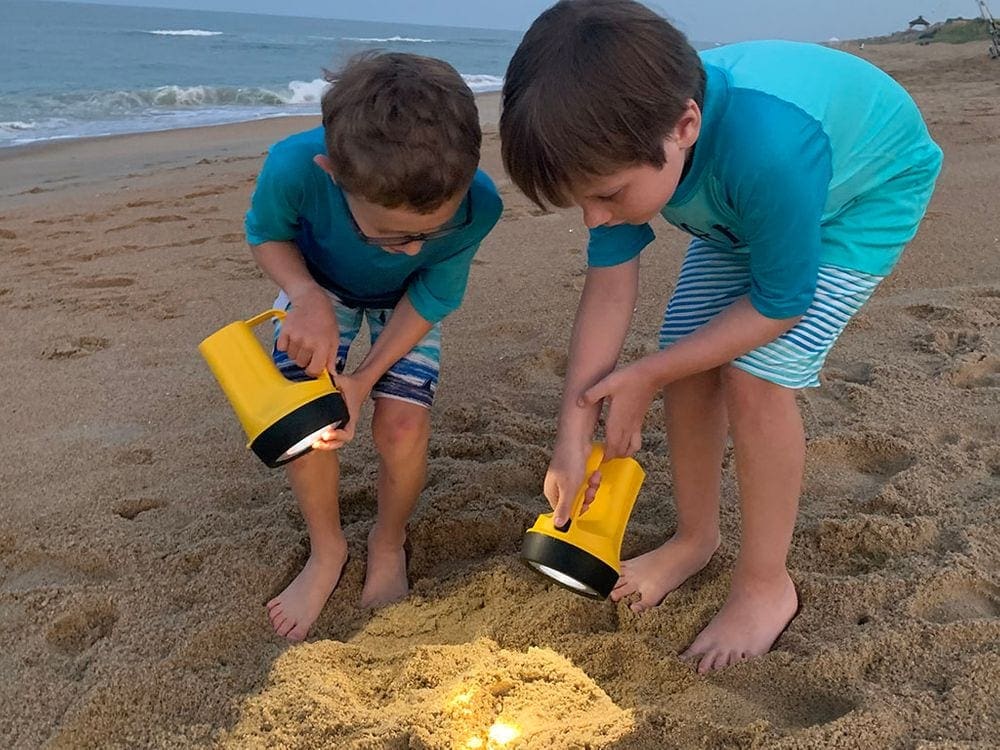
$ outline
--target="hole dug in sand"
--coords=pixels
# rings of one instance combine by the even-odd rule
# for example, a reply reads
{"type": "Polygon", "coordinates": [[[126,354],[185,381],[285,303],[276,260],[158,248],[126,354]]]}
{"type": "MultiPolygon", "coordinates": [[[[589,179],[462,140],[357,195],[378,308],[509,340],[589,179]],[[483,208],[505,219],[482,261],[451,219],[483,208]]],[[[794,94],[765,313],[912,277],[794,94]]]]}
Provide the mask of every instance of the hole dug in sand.
{"type": "Polygon", "coordinates": [[[289,748],[420,747],[447,750],[497,750],[504,748],[606,747],[627,735],[634,726],[633,712],[620,709],[587,675],[562,656],[548,649],[530,648],[523,653],[500,648],[494,641],[482,639],[466,644],[450,646],[420,646],[391,653],[389,649],[374,650],[332,641],[311,643],[288,650],[274,662],[266,686],[243,705],[237,725],[222,738],[223,747],[278,746],[289,748]]]}

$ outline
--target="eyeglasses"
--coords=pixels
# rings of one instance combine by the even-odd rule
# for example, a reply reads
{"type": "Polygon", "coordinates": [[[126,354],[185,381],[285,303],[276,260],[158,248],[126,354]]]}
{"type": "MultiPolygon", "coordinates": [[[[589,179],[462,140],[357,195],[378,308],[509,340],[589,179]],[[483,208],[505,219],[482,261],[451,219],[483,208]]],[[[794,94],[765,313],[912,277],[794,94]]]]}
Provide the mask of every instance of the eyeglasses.
{"type": "Polygon", "coordinates": [[[367,236],[360,228],[350,208],[343,190],[338,190],[347,216],[350,220],[354,230],[361,241],[368,245],[386,248],[402,247],[414,242],[423,242],[441,239],[466,229],[472,224],[472,197],[470,191],[463,202],[465,206],[464,218],[460,222],[455,222],[454,217],[445,225],[437,229],[422,233],[385,237],[367,236]]]}

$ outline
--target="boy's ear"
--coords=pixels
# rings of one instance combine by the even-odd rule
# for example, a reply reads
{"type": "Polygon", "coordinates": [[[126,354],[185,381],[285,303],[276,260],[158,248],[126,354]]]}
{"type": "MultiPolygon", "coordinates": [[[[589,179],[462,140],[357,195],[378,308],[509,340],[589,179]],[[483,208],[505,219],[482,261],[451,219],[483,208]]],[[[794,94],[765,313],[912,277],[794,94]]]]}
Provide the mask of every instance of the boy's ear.
{"type": "Polygon", "coordinates": [[[699,135],[702,121],[702,114],[699,106],[693,99],[689,99],[686,108],[673,132],[673,139],[679,148],[686,149],[691,148],[695,143],[699,135]]]}
{"type": "Polygon", "coordinates": [[[318,154],[313,159],[314,163],[326,172],[336,182],[336,177],[332,163],[328,156],[324,154],[318,154]]]}

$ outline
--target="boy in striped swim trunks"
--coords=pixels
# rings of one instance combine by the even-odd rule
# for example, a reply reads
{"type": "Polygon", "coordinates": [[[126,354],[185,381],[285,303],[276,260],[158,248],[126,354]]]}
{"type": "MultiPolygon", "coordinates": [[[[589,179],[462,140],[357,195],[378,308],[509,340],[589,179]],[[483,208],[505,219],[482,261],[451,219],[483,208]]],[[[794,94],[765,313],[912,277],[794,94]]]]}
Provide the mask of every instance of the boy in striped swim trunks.
{"type": "Polygon", "coordinates": [[[279,636],[302,641],[338,582],[347,558],[347,541],[341,528],[338,503],[339,449],[353,439],[361,406],[369,395],[375,400],[372,429],[379,462],[376,520],[368,536],[367,569],[360,605],[373,608],[403,597],[408,591],[404,546],[407,523],[425,482],[431,407],[438,381],[441,320],[461,305],[473,256],[503,211],[499,196],[490,178],[478,168],[481,133],[475,97],[459,75],[447,62],[413,55],[383,54],[358,57],[341,72],[322,100],[323,126],[291,136],[273,146],[261,170],[244,226],[258,266],[282,289],[275,304],[288,314],[275,332],[274,361],[289,379],[315,377],[328,370],[344,396],[351,419],[345,428],[322,434],[311,452],[288,464],[289,479],[310,535],[310,555],[303,569],[288,587],[266,605],[271,623],[279,636]],[[371,349],[353,372],[345,372],[346,356],[365,318],[371,333],[371,349]]]}
{"type": "MultiPolygon", "coordinates": [[[[656,392],[663,390],[678,520],[674,535],[658,548],[625,563],[612,599],[630,598],[633,611],[648,610],[706,565],[719,545],[720,472],[727,434],[733,439],[742,517],[741,544],[726,602],[684,653],[704,673],[767,652],[798,610],[798,595],[785,567],[803,479],[805,444],[795,390],[819,385],[818,374],[830,349],[847,324],[894,266],[925,212],[943,159],[910,96],[887,75],[859,58],[817,45],[754,41],[696,53],[680,32],[651,10],[631,0],[563,0],[541,15],[525,35],[507,70],[500,128],[504,163],[515,184],[538,205],[579,206],[590,232],[587,277],[575,321],[557,438],[543,489],[561,524],[584,477],[585,460],[603,402],[608,404],[605,427],[607,456],[630,456],[640,447],[642,420],[656,392]],[[658,215],[693,236],[661,328],[659,352],[615,369],[637,298],[640,253],[654,238],[649,222],[658,215]]],[[[599,476],[589,477],[591,500],[599,476]]]]}

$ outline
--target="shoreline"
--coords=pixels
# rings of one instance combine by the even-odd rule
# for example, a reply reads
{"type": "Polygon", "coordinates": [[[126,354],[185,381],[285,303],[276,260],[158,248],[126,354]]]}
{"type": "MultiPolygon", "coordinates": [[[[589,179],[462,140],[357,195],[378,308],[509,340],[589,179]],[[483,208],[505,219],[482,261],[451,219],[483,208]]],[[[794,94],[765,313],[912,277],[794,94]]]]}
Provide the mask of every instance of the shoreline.
{"type": "MultiPolygon", "coordinates": [[[[290,134],[318,124],[319,115],[276,117],[213,125],[51,140],[0,148],[0,198],[9,206],[20,205],[37,195],[63,189],[83,187],[104,181],[144,175],[156,170],[177,168],[206,159],[240,159],[260,157],[271,144],[290,134]]],[[[496,125],[499,117],[500,92],[488,92],[476,95],[481,125],[487,130],[496,125]]]]}

